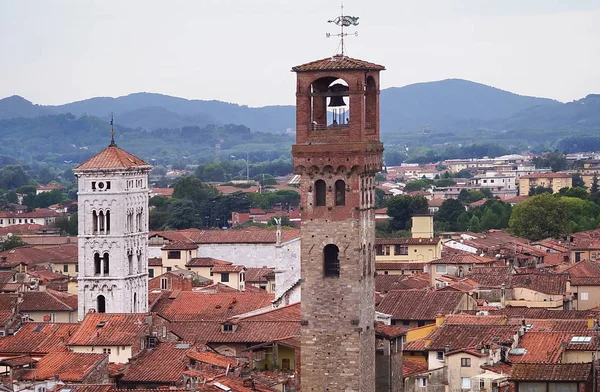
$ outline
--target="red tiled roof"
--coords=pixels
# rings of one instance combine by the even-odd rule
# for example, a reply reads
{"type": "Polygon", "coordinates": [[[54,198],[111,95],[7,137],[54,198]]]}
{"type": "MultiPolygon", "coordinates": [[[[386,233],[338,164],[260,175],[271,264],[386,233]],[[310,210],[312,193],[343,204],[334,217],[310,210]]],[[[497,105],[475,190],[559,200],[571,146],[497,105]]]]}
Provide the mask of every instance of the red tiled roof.
{"type": "Polygon", "coordinates": [[[396,338],[405,334],[408,328],[403,329],[398,326],[394,326],[377,323],[376,326],[376,333],[378,336],[380,335],[388,339],[396,338]]]}
{"type": "Polygon", "coordinates": [[[447,315],[444,320],[444,324],[453,325],[507,325],[508,317],[504,315],[490,315],[484,316],[472,315],[461,313],[462,314],[451,315],[447,315]]]}
{"type": "Polygon", "coordinates": [[[499,275],[471,274],[469,278],[479,284],[479,287],[494,287],[499,288],[503,283],[506,288],[524,288],[550,295],[563,295],[566,291],[566,285],[569,278],[567,274],[540,274],[534,273],[532,274],[516,274],[518,275],[509,274],[505,276],[499,275]]]}
{"type": "Polygon", "coordinates": [[[67,350],[65,343],[78,327],[78,324],[66,323],[48,323],[26,322],[16,334],[0,339],[0,353],[4,355],[11,354],[45,354],[50,352],[67,350]]]}
{"type": "Polygon", "coordinates": [[[419,374],[426,373],[428,370],[428,366],[427,362],[423,361],[419,361],[407,359],[404,359],[402,363],[402,376],[407,377],[419,374]]]}
{"type": "Polygon", "coordinates": [[[423,338],[419,339],[418,339],[405,343],[402,350],[406,351],[426,351],[427,340],[423,338]]]}
{"type": "MultiPolygon", "coordinates": [[[[14,212],[2,211],[0,213],[0,218],[42,218],[57,217],[61,215],[61,214],[53,210],[45,208],[38,208],[31,212],[15,213],[14,212]]],[[[14,225],[17,226],[25,226],[23,225],[14,225]]],[[[14,227],[13,225],[8,227],[14,227]]]]}
{"type": "Polygon", "coordinates": [[[528,332],[520,339],[518,347],[525,349],[525,355],[509,355],[510,361],[514,363],[524,362],[527,363],[557,363],[561,360],[564,349],[563,342],[570,340],[570,334],[566,333],[558,333],[528,332]]]}
{"type": "Polygon", "coordinates": [[[188,344],[174,343],[161,343],[154,349],[145,351],[137,358],[133,362],[125,371],[121,381],[128,382],[176,383],[182,379],[182,374],[187,368],[184,360],[187,354],[192,350],[188,344]]]}
{"type": "MultiPolygon", "coordinates": [[[[46,311],[50,312],[57,311],[68,311],[72,312],[76,311],[78,306],[77,301],[77,295],[54,291],[55,290],[49,290],[45,291],[27,291],[23,293],[23,301],[19,307],[20,311],[25,312],[46,311]]],[[[44,320],[35,320],[39,322],[44,320]]]]}
{"type": "Polygon", "coordinates": [[[79,353],[66,351],[64,352],[55,352],[49,353],[40,359],[37,363],[35,368],[23,375],[23,380],[54,380],[57,376],[59,380],[65,382],[80,382],[84,381],[86,377],[104,361],[108,364],[107,354],[79,353]]]}
{"type": "Polygon", "coordinates": [[[575,286],[588,285],[600,285],[600,263],[593,261],[586,260],[575,264],[567,268],[562,271],[564,273],[568,273],[571,279],[571,285],[575,286]]]}
{"type": "Polygon", "coordinates": [[[376,262],[376,270],[380,271],[383,270],[403,270],[401,271],[418,270],[423,271],[424,267],[427,263],[411,262],[376,262]]]}
{"type": "Polygon", "coordinates": [[[151,311],[156,312],[171,321],[224,321],[236,315],[242,314],[265,307],[270,306],[274,296],[264,291],[248,293],[244,292],[221,292],[216,294],[197,292],[182,291],[174,298],[161,298],[151,311]]]}
{"type": "Polygon", "coordinates": [[[482,365],[481,368],[485,370],[488,370],[495,373],[509,375],[512,373],[512,366],[513,365],[505,363],[499,362],[493,365],[482,365]]]}
{"type": "Polygon", "coordinates": [[[559,363],[544,364],[538,363],[534,364],[526,363],[519,363],[514,365],[510,379],[516,381],[577,381],[584,382],[590,379],[591,369],[591,363],[559,363]]]}
{"type": "Polygon", "coordinates": [[[35,248],[27,246],[11,249],[0,253],[0,257],[6,257],[7,265],[12,266],[18,265],[20,263],[25,263],[30,266],[42,263],[65,263],[72,264],[77,263],[78,253],[77,244],[65,244],[67,245],[62,245],[44,248],[35,248]]]}
{"type": "Polygon", "coordinates": [[[266,283],[270,279],[274,279],[274,268],[269,268],[264,267],[262,268],[247,268],[245,275],[245,281],[249,283],[266,283]]]}
{"type": "Polygon", "coordinates": [[[469,254],[455,254],[440,258],[440,259],[433,260],[429,263],[434,264],[491,264],[495,262],[495,260],[490,258],[479,256],[473,254],[467,253],[469,254]]]}
{"type": "MultiPolygon", "coordinates": [[[[242,229],[218,230],[220,229],[210,230],[189,229],[176,231],[166,231],[150,232],[149,237],[157,235],[164,237],[172,241],[192,242],[198,244],[209,244],[220,243],[224,244],[235,243],[276,243],[276,229],[266,229],[255,227],[250,228],[242,229]]],[[[300,238],[300,229],[284,229],[282,232],[282,242],[285,242],[300,238]]]]}
{"type": "Polygon", "coordinates": [[[293,67],[292,72],[308,72],[328,70],[385,70],[384,66],[346,56],[338,55],[319,60],[314,61],[293,67]]]}
{"type": "Polygon", "coordinates": [[[240,318],[234,318],[229,321],[236,325],[235,332],[223,332],[221,328],[221,322],[197,322],[176,322],[171,324],[172,331],[183,339],[203,343],[262,343],[296,336],[300,336],[300,304],[299,303],[240,318]]]}
{"type": "Polygon", "coordinates": [[[224,368],[227,368],[227,366],[233,367],[237,366],[238,362],[236,359],[219,354],[207,351],[189,351],[186,355],[190,358],[200,362],[224,368]]]}
{"type": "Polygon", "coordinates": [[[398,244],[403,245],[435,245],[440,242],[440,238],[434,238],[376,238],[376,245],[394,245],[398,244]]]}
{"type": "Polygon", "coordinates": [[[150,192],[152,194],[159,196],[168,197],[172,197],[173,191],[174,193],[174,188],[152,188],[150,192]]]}
{"type": "Polygon", "coordinates": [[[67,344],[71,346],[131,346],[147,332],[148,326],[145,321],[146,314],[119,314],[97,313],[87,313],[85,318],[79,325],[79,327],[67,344]]]}
{"type": "Polygon", "coordinates": [[[376,292],[382,293],[386,293],[392,290],[405,290],[412,289],[412,287],[404,283],[406,276],[402,275],[379,275],[379,274],[375,276],[375,288],[376,292]]]}
{"type": "Polygon", "coordinates": [[[185,242],[181,241],[183,242],[173,242],[162,247],[162,250],[193,250],[198,249],[198,245],[189,242],[185,242]]]}
{"type": "Polygon", "coordinates": [[[377,311],[392,315],[392,318],[398,320],[435,320],[437,314],[450,314],[456,312],[461,302],[467,294],[460,292],[445,292],[433,291],[411,290],[393,290],[388,292],[381,302],[377,307],[377,311]],[[419,303],[419,307],[414,305],[419,303]]]}
{"type": "MultiPolygon", "coordinates": [[[[64,385],[58,385],[57,388],[53,392],[67,392],[107,392],[111,391],[114,386],[111,384],[66,384],[64,385]]],[[[109,364],[109,368],[110,368],[112,364],[109,364]]]]}
{"type": "Polygon", "coordinates": [[[507,325],[462,325],[444,324],[429,335],[430,342],[426,349],[433,350],[443,350],[448,348],[452,351],[465,348],[473,348],[480,344],[499,343],[513,343],[514,338],[518,331],[518,327],[507,325]]]}
{"type": "Polygon", "coordinates": [[[245,267],[241,265],[215,265],[212,270],[213,273],[236,273],[241,272],[245,270],[245,267]]]}
{"type": "Polygon", "coordinates": [[[186,265],[186,267],[212,267],[216,265],[231,265],[232,263],[228,261],[217,259],[210,257],[198,257],[196,258],[192,258],[186,265]]]}
{"type": "Polygon", "coordinates": [[[519,177],[522,179],[528,179],[547,178],[571,178],[573,174],[567,173],[558,173],[548,172],[546,173],[535,173],[526,175],[519,177]]]}
{"type": "Polygon", "coordinates": [[[530,197],[527,195],[521,195],[512,198],[506,199],[503,201],[506,203],[517,204],[522,202],[528,199],[530,197]]]}
{"type": "Polygon", "coordinates": [[[163,265],[161,257],[156,257],[154,258],[149,258],[148,261],[148,266],[161,266],[163,265]]]}
{"type": "Polygon", "coordinates": [[[125,169],[145,167],[150,168],[149,164],[131,154],[116,146],[111,144],[111,145],[75,168],[75,170],[111,169],[125,169]]]}

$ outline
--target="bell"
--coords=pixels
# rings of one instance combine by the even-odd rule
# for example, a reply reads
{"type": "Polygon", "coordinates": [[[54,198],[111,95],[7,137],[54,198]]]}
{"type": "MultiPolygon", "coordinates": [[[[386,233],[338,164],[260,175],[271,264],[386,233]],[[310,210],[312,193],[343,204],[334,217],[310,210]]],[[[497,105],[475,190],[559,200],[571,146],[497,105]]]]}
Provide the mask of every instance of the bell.
{"type": "MultiPolygon", "coordinates": [[[[330,102],[328,106],[329,107],[335,107],[346,106],[346,104],[343,98],[343,96],[339,95],[335,95],[337,96],[331,96],[330,102]]],[[[335,84],[329,87],[329,91],[332,92],[337,93],[344,92],[348,91],[348,87],[342,84],[338,83],[335,84]]]]}
{"type": "Polygon", "coordinates": [[[346,104],[342,96],[334,96],[332,97],[331,98],[328,107],[337,107],[346,106],[346,104]]]}

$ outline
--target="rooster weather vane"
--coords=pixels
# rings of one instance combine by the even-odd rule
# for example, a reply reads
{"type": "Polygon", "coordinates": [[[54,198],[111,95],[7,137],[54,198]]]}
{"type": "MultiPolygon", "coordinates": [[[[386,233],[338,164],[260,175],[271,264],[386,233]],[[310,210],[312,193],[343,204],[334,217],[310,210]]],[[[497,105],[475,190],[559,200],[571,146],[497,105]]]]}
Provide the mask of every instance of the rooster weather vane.
{"type": "Polygon", "coordinates": [[[341,32],[336,34],[326,33],[326,38],[335,37],[340,37],[340,42],[338,46],[340,50],[340,55],[345,56],[344,38],[349,35],[358,36],[358,30],[353,33],[348,33],[344,31],[345,27],[356,26],[360,23],[358,22],[359,17],[344,15],[344,7],[342,2],[341,9],[341,15],[332,20],[329,20],[328,23],[333,23],[341,28],[341,32]]]}

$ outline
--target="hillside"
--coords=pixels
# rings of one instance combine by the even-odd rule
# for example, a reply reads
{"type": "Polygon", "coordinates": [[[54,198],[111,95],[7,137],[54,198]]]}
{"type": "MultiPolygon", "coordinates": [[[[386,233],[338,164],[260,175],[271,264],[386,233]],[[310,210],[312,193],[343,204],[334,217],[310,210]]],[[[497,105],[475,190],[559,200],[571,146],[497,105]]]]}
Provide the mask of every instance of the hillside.
{"type": "Polygon", "coordinates": [[[35,105],[29,101],[19,96],[14,95],[6,98],[0,99],[0,119],[7,119],[23,117],[28,118],[40,116],[49,113],[49,110],[39,105],[35,105]]]}

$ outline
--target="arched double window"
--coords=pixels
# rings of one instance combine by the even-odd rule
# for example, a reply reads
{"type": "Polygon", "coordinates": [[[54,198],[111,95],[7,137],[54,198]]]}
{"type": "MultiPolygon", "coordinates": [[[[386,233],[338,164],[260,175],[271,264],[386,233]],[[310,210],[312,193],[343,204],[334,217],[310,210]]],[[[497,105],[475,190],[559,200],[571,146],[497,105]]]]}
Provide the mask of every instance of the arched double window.
{"type": "Polygon", "coordinates": [[[325,181],[321,180],[317,180],[315,183],[315,205],[318,206],[325,206],[326,204],[326,186],[325,181]]]}
{"type": "Polygon", "coordinates": [[[337,180],[335,183],[335,205],[338,206],[344,206],[345,204],[346,193],[345,186],[345,182],[342,180],[337,180]]]}
{"type": "Polygon", "coordinates": [[[323,255],[324,277],[339,277],[340,272],[339,255],[339,248],[333,244],[329,244],[325,246],[323,251],[323,255]]]}

